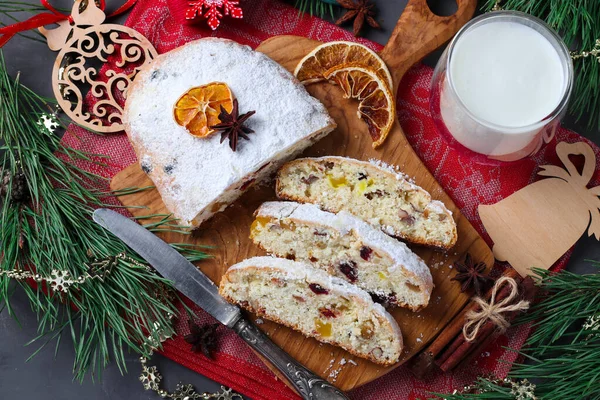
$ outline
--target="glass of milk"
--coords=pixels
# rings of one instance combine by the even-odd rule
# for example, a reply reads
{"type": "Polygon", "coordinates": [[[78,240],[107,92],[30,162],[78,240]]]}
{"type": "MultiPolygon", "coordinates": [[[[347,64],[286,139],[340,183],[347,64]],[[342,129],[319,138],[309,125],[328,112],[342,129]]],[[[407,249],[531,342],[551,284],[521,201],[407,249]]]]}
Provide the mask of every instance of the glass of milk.
{"type": "Polygon", "coordinates": [[[532,155],[551,139],[566,110],[573,83],[573,67],[568,49],[557,34],[542,21],[525,13],[509,11],[499,11],[485,14],[472,20],[461,29],[453,39],[438,62],[433,77],[430,98],[431,111],[438,129],[454,147],[484,162],[492,160],[513,161],[532,155]]]}

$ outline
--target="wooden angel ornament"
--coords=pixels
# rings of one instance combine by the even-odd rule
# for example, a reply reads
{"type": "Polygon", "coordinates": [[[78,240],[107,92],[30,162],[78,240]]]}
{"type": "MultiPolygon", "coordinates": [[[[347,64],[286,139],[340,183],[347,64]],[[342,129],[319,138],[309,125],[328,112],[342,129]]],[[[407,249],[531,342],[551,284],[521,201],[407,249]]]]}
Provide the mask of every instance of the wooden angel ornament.
{"type": "Polygon", "coordinates": [[[38,28],[46,38],[50,49],[59,52],[54,65],[52,80],[53,90],[60,107],[77,124],[93,131],[104,133],[122,132],[122,108],[128,87],[142,66],[156,57],[157,53],[150,42],[138,32],[125,26],[113,24],[102,24],[106,17],[104,11],[98,7],[94,0],[75,0],[70,19],[58,23],[58,27],[54,29],[38,28]],[[106,64],[109,60],[115,67],[111,68],[106,64]],[[89,107],[83,102],[87,95],[89,107]]]}
{"type": "Polygon", "coordinates": [[[480,205],[478,209],[483,224],[494,243],[493,251],[497,260],[509,262],[522,276],[528,275],[533,267],[548,269],[567,251],[571,248],[586,230],[589,236],[593,235],[600,241],[600,186],[587,189],[596,167],[596,159],[592,148],[584,142],[572,143],[560,142],[555,149],[564,167],[549,165],[541,166],[542,170],[538,174],[550,178],[538,181],[520,190],[503,200],[493,205],[480,205]],[[569,158],[572,155],[584,155],[585,162],[581,174],[569,158]]]}

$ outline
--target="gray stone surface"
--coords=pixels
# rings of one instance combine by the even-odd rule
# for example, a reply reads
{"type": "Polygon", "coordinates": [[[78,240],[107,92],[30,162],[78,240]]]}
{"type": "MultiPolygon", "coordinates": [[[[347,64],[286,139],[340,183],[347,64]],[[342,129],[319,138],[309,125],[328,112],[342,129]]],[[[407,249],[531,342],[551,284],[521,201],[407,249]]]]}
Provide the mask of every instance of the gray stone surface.
{"type": "MultiPolygon", "coordinates": [[[[73,360],[72,343],[68,337],[64,337],[55,355],[54,343],[44,349],[30,361],[26,361],[35,349],[37,344],[25,346],[36,334],[37,323],[24,295],[18,291],[11,301],[20,323],[12,319],[5,310],[0,312],[0,399],[13,400],[45,399],[60,400],[64,399],[113,400],[158,399],[156,395],[144,391],[138,379],[140,366],[136,356],[131,355],[127,366],[129,374],[122,376],[115,365],[109,366],[104,372],[101,380],[86,379],[82,384],[73,381],[71,369],[73,360]]],[[[33,42],[17,37],[4,48],[4,55],[12,75],[21,72],[21,81],[43,95],[52,96],[50,73],[56,55],[42,43],[33,42]]],[[[165,378],[166,387],[171,389],[180,381],[194,384],[199,391],[216,391],[220,385],[157,354],[153,360],[165,378]]],[[[377,0],[383,31],[368,30],[366,36],[380,43],[386,42],[404,6],[406,1],[377,0]]],[[[569,266],[570,270],[580,273],[595,271],[585,259],[600,259],[600,247],[595,239],[585,237],[578,242],[569,266]]],[[[440,14],[452,13],[456,6],[454,0],[428,0],[429,5],[440,14]]],[[[567,119],[564,124],[600,144],[600,131],[589,130],[567,119]]],[[[439,50],[424,61],[433,66],[440,53],[439,50]]],[[[70,0],[60,0],[56,4],[69,7],[70,0]]],[[[114,19],[118,22],[124,22],[125,16],[114,19]]],[[[38,0],[23,0],[30,3],[39,4],[38,0]]],[[[9,22],[5,17],[0,16],[0,22],[9,22]]],[[[110,7],[117,2],[109,2],[110,7]]]]}

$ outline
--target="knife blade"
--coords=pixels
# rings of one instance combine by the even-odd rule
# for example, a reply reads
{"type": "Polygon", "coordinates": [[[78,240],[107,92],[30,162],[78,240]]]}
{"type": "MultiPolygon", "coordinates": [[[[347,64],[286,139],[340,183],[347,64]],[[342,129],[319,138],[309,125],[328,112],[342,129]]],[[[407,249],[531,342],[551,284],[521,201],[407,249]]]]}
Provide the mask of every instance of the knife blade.
{"type": "Polygon", "coordinates": [[[94,221],[115,235],[143,258],[165,278],[173,282],[174,286],[183,294],[223,324],[232,328],[242,315],[238,307],[229,303],[221,297],[215,284],[203,273],[176,250],[154,234],[130,219],[114,211],[106,209],[97,209],[93,214],[94,221]]]}
{"type": "Polygon", "coordinates": [[[115,235],[143,258],[163,276],[171,281],[174,287],[222,323],[231,328],[251,347],[275,366],[305,400],[348,400],[344,393],[300,364],[274,343],[252,323],[242,316],[239,308],[227,302],[219,295],[217,287],[207,276],[169,245],[154,234],[135,222],[111,210],[98,208],[93,214],[94,221],[115,235]]]}

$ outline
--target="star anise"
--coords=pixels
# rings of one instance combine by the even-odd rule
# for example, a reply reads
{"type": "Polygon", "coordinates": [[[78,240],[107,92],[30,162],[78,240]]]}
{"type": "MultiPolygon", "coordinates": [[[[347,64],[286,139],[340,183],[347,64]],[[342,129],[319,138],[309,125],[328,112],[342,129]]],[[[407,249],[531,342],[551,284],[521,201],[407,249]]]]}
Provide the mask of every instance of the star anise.
{"type": "Polygon", "coordinates": [[[487,284],[493,281],[485,272],[486,268],[486,264],[482,262],[474,263],[470,254],[468,252],[463,262],[455,262],[454,266],[458,272],[452,279],[461,283],[461,292],[464,292],[470,289],[474,289],[475,293],[479,296],[481,296],[483,290],[487,284]]]}
{"type": "Polygon", "coordinates": [[[220,113],[218,117],[221,123],[210,127],[212,129],[221,131],[221,144],[227,138],[229,138],[229,144],[232,151],[236,151],[239,137],[249,140],[248,134],[255,132],[244,125],[247,119],[255,113],[255,111],[250,111],[243,114],[239,115],[238,103],[237,99],[234,99],[231,113],[227,112],[221,104],[220,113]]]}
{"type": "Polygon", "coordinates": [[[205,356],[212,359],[212,353],[217,349],[217,342],[216,331],[220,323],[208,324],[201,326],[196,325],[193,321],[189,320],[188,322],[190,333],[183,338],[187,343],[192,344],[191,350],[194,352],[202,351],[205,356]]]}
{"type": "Polygon", "coordinates": [[[348,11],[336,21],[336,25],[341,25],[353,19],[354,19],[353,26],[354,37],[359,36],[365,22],[372,27],[377,29],[381,29],[379,23],[374,19],[375,13],[373,9],[374,7],[370,0],[360,0],[356,3],[352,0],[338,0],[339,4],[348,11]]]}

